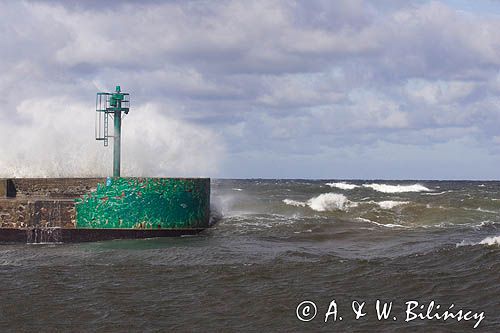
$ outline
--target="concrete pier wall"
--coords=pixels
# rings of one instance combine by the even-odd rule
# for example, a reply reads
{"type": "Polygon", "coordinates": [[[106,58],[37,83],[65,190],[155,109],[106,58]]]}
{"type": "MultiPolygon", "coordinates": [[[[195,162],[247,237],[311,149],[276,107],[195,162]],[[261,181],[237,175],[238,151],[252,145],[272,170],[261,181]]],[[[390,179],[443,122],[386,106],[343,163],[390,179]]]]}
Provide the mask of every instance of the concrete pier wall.
{"type": "MultiPolygon", "coordinates": [[[[4,179],[7,187],[10,186],[10,194],[14,194],[15,197],[20,198],[34,198],[75,199],[96,189],[98,183],[105,183],[105,178],[16,178],[12,179],[4,179]]],[[[0,186],[0,196],[2,191],[0,186]]]]}
{"type": "Polygon", "coordinates": [[[97,190],[84,196],[82,200],[77,200],[76,211],[76,228],[151,229],[198,228],[207,228],[209,223],[210,207],[210,179],[198,178],[115,178],[107,180],[105,185],[98,184],[97,190]]]}
{"type": "Polygon", "coordinates": [[[76,213],[74,200],[50,200],[30,198],[13,198],[5,199],[0,199],[0,228],[14,228],[41,227],[45,228],[50,227],[73,228],[76,226],[76,213]]]}
{"type": "Polygon", "coordinates": [[[108,180],[101,178],[49,178],[29,179],[0,179],[0,228],[20,229],[57,227],[67,229],[83,228],[88,229],[177,229],[202,229],[209,227],[210,189],[210,180],[199,178],[188,179],[182,178],[120,178],[108,180]]]}
{"type": "Polygon", "coordinates": [[[45,228],[50,227],[75,228],[76,224],[76,217],[75,200],[88,193],[96,190],[98,182],[105,182],[104,178],[62,178],[58,179],[42,178],[15,178],[13,179],[0,179],[0,228],[21,228],[38,227],[45,228]]]}

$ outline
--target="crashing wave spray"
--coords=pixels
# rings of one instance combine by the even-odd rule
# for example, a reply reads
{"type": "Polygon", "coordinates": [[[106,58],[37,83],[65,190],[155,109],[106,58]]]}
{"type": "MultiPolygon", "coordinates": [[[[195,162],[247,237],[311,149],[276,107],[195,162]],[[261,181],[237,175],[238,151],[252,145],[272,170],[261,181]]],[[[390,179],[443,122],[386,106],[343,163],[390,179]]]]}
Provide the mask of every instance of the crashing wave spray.
{"type": "MultiPolygon", "coordinates": [[[[113,152],[94,144],[94,114],[90,105],[69,102],[66,98],[49,98],[41,100],[26,100],[17,106],[16,115],[18,120],[0,123],[0,139],[3,143],[0,147],[0,177],[102,177],[110,174],[112,170],[109,164],[113,152]]],[[[224,154],[224,147],[219,137],[211,130],[166,116],[153,104],[134,107],[134,122],[128,122],[122,139],[125,143],[122,154],[123,169],[122,174],[126,176],[167,176],[205,175],[215,172],[219,163],[224,154]]]]}

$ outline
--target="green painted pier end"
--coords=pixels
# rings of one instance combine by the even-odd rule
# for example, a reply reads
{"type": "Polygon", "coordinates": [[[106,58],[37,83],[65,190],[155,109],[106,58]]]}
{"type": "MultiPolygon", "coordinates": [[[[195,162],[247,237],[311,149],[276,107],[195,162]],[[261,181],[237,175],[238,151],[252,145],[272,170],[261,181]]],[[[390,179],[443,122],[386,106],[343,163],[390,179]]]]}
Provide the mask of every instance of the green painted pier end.
{"type": "Polygon", "coordinates": [[[121,178],[22,178],[0,179],[0,242],[53,243],[96,241],[116,239],[166,237],[171,236],[194,235],[209,227],[210,221],[210,178],[121,178]]]}

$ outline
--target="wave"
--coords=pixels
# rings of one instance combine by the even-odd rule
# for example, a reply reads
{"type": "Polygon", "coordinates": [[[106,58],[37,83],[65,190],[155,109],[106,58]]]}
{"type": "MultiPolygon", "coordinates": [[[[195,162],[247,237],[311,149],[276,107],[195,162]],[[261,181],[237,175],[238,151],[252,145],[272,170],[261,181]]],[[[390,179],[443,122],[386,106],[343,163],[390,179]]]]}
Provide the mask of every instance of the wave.
{"type": "Polygon", "coordinates": [[[329,186],[333,188],[334,187],[345,190],[351,190],[355,188],[359,187],[359,185],[350,184],[345,182],[335,182],[333,183],[326,183],[325,185],[329,186]]]}
{"type": "Polygon", "coordinates": [[[496,245],[500,245],[500,236],[495,236],[497,237],[487,237],[481,241],[478,243],[482,245],[487,245],[491,246],[496,245]]]}
{"type": "Polygon", "coordinates": [[[348,208],[357,206],[357,203],[352,202],[345,196],[341,194],[333,193],[326,193],[310,199],[307,204],[310,208],[316,211],[323,212],[321,211],[340,210],[347,210],[348,208]]]}
{"type": "Polygon", "coordinates": [[[284,199],[283,202],[288,205],[299,207],[305,207],[307,203],[303,202],[290,199],[284,199]]]}
{"type": "Polygon", "coordinates": [[[395,193],[412,192],[416,192],[431,191],[431,190],[424,186],[419,184],[407,185],[395,185],[381,184],[373,183],[371,184],[363,184],[363,187],[366,187],[371,188],[376,191],[386,193],[395,193]]]}
{"type": "Polygon", "coordinates": [[[468,246],[483,245],[492,246],[496,246],[494,245],[500,246],[500,236],[490,236],[485,238],[479,242],[475,243],[471,242],[467,242],[464,240],[456,245],[456,247],[468,246]]]}
{"type": "Polygon", "coordinates": [[[485,209],[483,209],[480,207],[476,208],[463,208],[464,210],[471,211],[476,211],[485,213],[494,214],[498,214],[498,211],[493,211],[485,209]]]}
{"type": "Polygon", "coordinates": [[[347,197],[341,194],[335,193],[324,193],[310,199],[306,202],[303,202],[289,199],[285,199],[282,201],[286,204],[298,207],[303,207],[307,206],[314,210],[319,212],[340,210],[345,211],[352,207],[356,207],[358,204],[347,199],[347,197]]]}
{"type": "MultiPolygon", "coordinates": [[[[305,207],[307,206],[316,211],[321,212],[328,211],[341,210],[345,211],[350,208],[357,207],[360,203],[349,200],[345,195],[336,193],[325,193],[312,198],[305,202],[286,198],[282,201],[288,205],[298,207],[305,207]]],[[[396,201],[388,200],[379,202],[371,201],[367,203],[369,203],[378,205],[381,209],[392,209],[395,207],[411,203],[408,201],[396,201]]]]}
{"type": "Polygon", "coordinates": [[[482,221],[478,224],[474,224],[473,223],[472,228],[476,230],[480,230],[485,227],[489,227],[494,226],[500,223],[500,222],[497,222],[489,220],[484,220],[486,221],[482,221]]]}
{"type": "Polygon", "coordinates": [[[360,217],[359,216],[356,220],[369,223],[375,224],[375,225],[384,227],[393,228],[397,227],[408,228],[407,226],[396,224],[384,224],[373,221],[372,220],[360,217]]]}
{"type": "Polygon", "coordinates": [[[423,195],[428,195],[432,196],[446,194],[444,193],[449,193],[454,192],[453,190],[450,190],[441,192],[433,193],[423,193],[423,195]]]}
{"type": "Polygon", "coordinates": [[[376,202],[376,204],[378,204],[380,208],[385,209],[391,209],[397,206],[404,205],[410,203],[407,201],[394,201],[388,200],[390,201],[386,201],[376,202]]]}
{"type": "Polygon", "coordinates": [[[496,214],[498,213],[498,211],[494,211],[485,209],[483,209],[480,207],[478,207],[477,210],[478,211],[487,213],[496,214]]]}

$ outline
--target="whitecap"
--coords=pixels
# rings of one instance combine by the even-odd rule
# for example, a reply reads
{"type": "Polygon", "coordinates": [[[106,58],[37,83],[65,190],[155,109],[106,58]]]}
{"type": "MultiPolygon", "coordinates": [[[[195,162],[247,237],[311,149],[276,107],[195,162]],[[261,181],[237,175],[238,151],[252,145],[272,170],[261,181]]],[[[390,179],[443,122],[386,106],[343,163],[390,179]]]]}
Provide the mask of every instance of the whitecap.
{"type": "Polygon", "coordinates": [[[431,190],[424,186],[419,184],[407,185],[395,185],[381,184],[374,183],[370,184],[363,184],[364,187],[372,188],[374,190],[385,193],[395,193],[412,192],[416,192],[431,191],[431,190]]]}
{"type": "Polygon", "coordinates": [[[307,205],[313,210],[321,212],[325,211],[342,210],[346,210],[351,207],[356,207],[357,203],[352,202],[346,198],[343,194],[333,193],[324,193],[312,198],[308,200],[307,205]]]}
{"type": "Polygon", "coordinates": [[[345,190],[351,190],[360,186],[352,184],[351,184],[344,182],[335,182],[333,183],[326,183],[325,185],[329,186],[333,188],[334,187],[345,190]]]}
{"type": "Polygon", "coordinates": [[[358,206],[358,203],[350,201],[347,197],[342,194],[334,193],[324,193],[312,198],[305,202],[289,199],[284,199],[283,202],[288,205],[299,207],[309,206],[312,210],[320,212],[340,210],[346,211],[350,208],[358,206]]]}
{"type": "Polygon", "coordinates": [[[312,229],[308,229],[304,231],[296,231],[293,233],[297,234],[306,233],[311,233],[312,231],[312,229]]]}
{"type": "Polygon", "coordinates": [[[480,207],[479,207],[475,210],[482,212],[494,214],[497,214],[498,212],[485,209],[483,209],[480,207]]]}
{"type": "Polygon", "coordinates": [[[485,209],[483,209],[480,207],[474,209],[472,208],[463,208],[464,210],[471,211],[477,211],[485,213],[493,214],[497,214],[498,213],[497,211],[493,211],[485,209]]]}
{"type": "Polygon", "coordinates": [[[343,210],[347,210],[350,208],[359,206],[356,202],[349,201],[347,197],[342,194],[332,193],[325,193],[313,198],[308,200],[307,205],[312,209],[320,212],[324,211],[343,210]]]}
{"type": "Polygon", "coordinates": [[[432,195],[430,196],[441,195],[446,193],[450,193],[454,191],[452,190],[448,190],[450,191],[446,191],[434,193],[424,193],[421,195],[432,195]]]}
{"type": "Polygon", "coordinates": [[[483,228],[483,227],[490,226],[498,224],[499,223],[494,221],[488,220],[484,220],[486,221],[482,221],[478,224],[475,224],[471,226],[476,230],[479,230],[483,228]]]}
{"type": "Polygon", "coordinates": [[[385,224],[379,223],[375,221],[372,221],[372,220],[360,217],[358,217],[355,219],[364,222],[375,224],[375,225],[380,226],[391,228],[400,227],[404,228],[408,228],[409,227],[397,224],[385,224]]]}
{"type": "Polygon", "coordinates": [[[305,207],[307,203],[303,202],[290,199],[284,199],[283,202],[288,205],[299,207],[305,207]]]}
{"type": "Polygon", "coordinates": [[[500,236],[496,236],[494,237],[487,237],[480,242],[479,243],[479,244],[484,245],[490,245],[488,246],[496,245],[500,245],[500,236]]]}
{"type": "Polygon", "coordinates": [[[464,239],[462,242],[456,244],[457,247],[466,246],[482,245],[493,246],[495,245],[500,246],[500,236],[491,236],[484,238],[484,239],[477,243],[470,242],[466,242],[464,239]]]}
{"type": "Polygon", "coordinates": [[[376,202],[377,206],[378,204],[380,208],[385,209],[391,209],[398,206],[407,204],[410,202],[406,201],[393,201],[390,200],[386,201],[376,202]]]}

